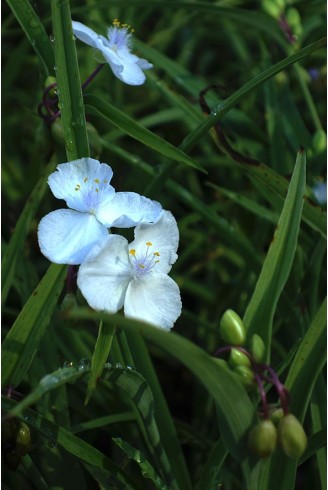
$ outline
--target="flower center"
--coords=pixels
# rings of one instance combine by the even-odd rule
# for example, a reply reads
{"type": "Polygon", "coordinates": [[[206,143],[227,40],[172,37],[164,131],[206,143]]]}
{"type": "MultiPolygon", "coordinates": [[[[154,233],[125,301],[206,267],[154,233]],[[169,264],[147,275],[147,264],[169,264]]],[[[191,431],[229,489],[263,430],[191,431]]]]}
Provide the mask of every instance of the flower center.
{"type": "Polygon", "coordinates": [[[129,48],[131,34],[135,31],[130,25],[125,23],[121,23],[118,19],[113,19],[113,27],[110,27],[108,31],[109,48],[113,50],[117,54],[118,51],[123,48],[129,48]]]}
{"type": "Polygon", "coordinates": [[[101,181],[97,178],[91,179],[93,178],[85,177],[81,183],[76,184],[75,189],[73,189],[77,192],[81,192],[83,200],[90,214],[95,214],[99,203],[99,194],[109,189],[108,185],[111,187],[107,178],[101,181]]]}
{"type": "Polygon", "coordinates": [[[144,276],[151,272],[155,266],[159,261],[158,257],[160,256],[160,252],[151,252],[150,249],[153,244],[150,242],[145,242],[146,250],[143,255],[137,256],[135,249],[130,249],[129,254],[133,257],[132,264],[134,271],[134,276],[136,279],[144,276]]]}

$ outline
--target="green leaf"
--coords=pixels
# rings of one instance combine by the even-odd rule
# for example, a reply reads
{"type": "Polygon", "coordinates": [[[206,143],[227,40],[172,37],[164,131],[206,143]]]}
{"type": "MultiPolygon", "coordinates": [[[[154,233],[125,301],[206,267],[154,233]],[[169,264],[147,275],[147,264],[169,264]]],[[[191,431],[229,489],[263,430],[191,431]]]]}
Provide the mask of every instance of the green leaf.
{"type": "Polygon", "coordinates": [[[52,46],[48,35],[42,23],[28,0],[6,0],[8,4],[15,16],[40,59],[45,76],[53,75],[55,62],[52,46]]]}
{"type": "Polygon", "coordinates": [[[17,222],[13,235],[12,235],[4,254],[1,268],[1,272],[3,280],[2,285],[2,304],[4,304],[13,280],[16,268],[16,259],[22,252],[25,240],[30,230],[31,223],[47,188],[47,177],[55,168],[55,162],[51,162],[46,168],[44,174],[38,181],[29,197],[17,222]]]}
{"type": "Polygon", "coordinates": [[[90,115],[91,114],[101,117],[105,119],[132,137],[161,154],[169,158],[202,171],[204,171],[202,167],[197,163],[195,162],[182,151],[142,126],[133,119],[115,107],[113,105],[94,95],[85,95],[86,109],[90,115]]]}
{"type": "Polygon", "coordinates": [[[143,477],[152,481],[156,489],[161,490],[169,490],[169,489],[158,475],[150,463],[141,452],[126,442],[119,438],[111,438],[115,443],[119,447],[124,451],[128,458],[136,462],[142,472],[143,477]]]}
{"type": "Polygon", "coordinates": [[[98,336],[95,348],[92,359],[91,366],[91,370],[89,379],[85,404],[87,404],[93,392],[96,387],[97,381],[101,375],[108,357],[112,343],[115,333],[116,327],[111,324],[104,322],[100,322],[98,336]]]}
{"type": "Polygon", "coordinates": [[[125,318],[119,315],[110,316],[99,312],[91,312],[87,308],[76,310],[70,310],[65,313],[67,318],[102,319],[121,326],[128,330],[138,334],[171,356],[175,357],[191,371],[204,386],[217,403],[217,412],[221,434],[227,448],[237,461],[243,461],[248,453],[247,442],[247,433],[255,416],[255,410],[243,386],[237,381],[235,377],[219,360],[212,357],[202,349],[183,337],[172,332],[166,332],[158,328],[125,318]]]}
{"type": "Polygon", "coordinates": [[[56,76],[58,88],[59,105],[64,134],[66,150],[68,161],[90,156],[89,149],[81,85],[71,19],[69,0],[51,0],[52,9],[55,53],[56,72],[56,76]]]}
{"type": "Polygon", "coordinates": [[[267,348],[267,359],[269,359],[272,330],[272,322],[278,300],[289,275],[295,254],[303,205],[303,201],[305,189],[305,177],[306,159],[304,151],[300,150],[298,154],[294,171],[290,184],[284,207],[277,226],[273,239],[266,257],[252,297],[249,303],[243,320],[248,332],[247,334],[249,338],[255,333],[261,336],[267,348]]]}
{"type": "MultiPolygon", "coordinates": [[[[83,440],[74,435],[65,429],[45,418],[35,411],[30,409],[25,409],[21,417],[27,424],[49,439],[49,443],[53,446],[60,445],[66,450],[84,462],[106,471],[107,478],[113,477],[118,480],[118,483],[124,485],[119,487],[121,489],[142,490],[121,468],[99,451],[83,440]]],[[[8,398],[2,397],[2,406],[4,410],[9,410],[15,407],[17,402],[8,398]]]]}
{"type": "Polygon", "coordinates": [[[14,387],[18,385],[26,373],[34,357],[57,302],[63,286],[66,273],[66,267],[61,265],[52,264],[38,285],[21,311],[15,322],[8,333],[2,345],[2,385],[6,386],[10,384],[14,387]]]}

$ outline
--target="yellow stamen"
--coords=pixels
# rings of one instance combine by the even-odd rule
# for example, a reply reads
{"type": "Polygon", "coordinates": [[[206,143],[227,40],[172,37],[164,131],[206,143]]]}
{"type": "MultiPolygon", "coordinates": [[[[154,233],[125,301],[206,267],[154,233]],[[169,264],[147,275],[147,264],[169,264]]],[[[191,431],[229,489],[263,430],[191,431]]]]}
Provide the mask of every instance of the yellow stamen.
{"type": "Polygon", "coordinates": [[[84,180],[85,184],[88,180],[88,179],[87,176],[84,180]]]}
{"type": "Polygon", "coordinates": [[[156,252],[152,255],[159,257],[160,255],[160,253],[158,252],[156,252]]]}
{"type": "Polygon", "coordinates": [[[95,183],[99,183],[100,182],[99,179],[95,179],[95,181],[94,179],[95,183]]]}
{"type": "Polygon", "coordinates": [[[151,242],[150,242],[146,242],[146,244],[148,247],[153,245],[152,244],[151,242]]]}
{"type": "Polygon", "coordinates": [[[129,251],[129,255],[130,254],[133,256],[135,256],[136,251],[134,250],[136,249],[132,249],[129,251]]]}

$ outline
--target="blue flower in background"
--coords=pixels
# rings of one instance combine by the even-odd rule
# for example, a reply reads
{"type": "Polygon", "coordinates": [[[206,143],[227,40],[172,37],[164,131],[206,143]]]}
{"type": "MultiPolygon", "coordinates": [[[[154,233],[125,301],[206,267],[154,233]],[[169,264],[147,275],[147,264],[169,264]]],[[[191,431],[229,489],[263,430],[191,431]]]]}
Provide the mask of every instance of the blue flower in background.
{"type": "Polygon", "coordinates": [[[317,202],[322,206],[326,205],[327,203],[327,182],[318,182],[313,186],[312,191],[314,196],[317,202]]]}

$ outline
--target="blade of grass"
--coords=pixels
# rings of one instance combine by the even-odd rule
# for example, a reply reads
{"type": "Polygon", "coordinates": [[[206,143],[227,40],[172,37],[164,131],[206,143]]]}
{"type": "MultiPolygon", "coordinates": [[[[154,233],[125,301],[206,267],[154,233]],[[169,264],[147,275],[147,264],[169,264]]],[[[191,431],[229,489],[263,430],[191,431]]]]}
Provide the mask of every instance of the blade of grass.
{"type": "Polygon", "coordinates": [[[54,55],[51,43],[43,24],[28,0],[20,0],[18,3],[17,0],[6,0],[8,4],[37,54],[40,60],[45,76],[53,75],[55,63],[54,55]]]}
{"type": "Polygon", "coordinates": [[[26,373],[35,355],[45,330],[48,324],[57,302],[63,286],[66,273],[66,267],[52,264],[24,306],[12,327],[4,340],[2,347],[2,386],[12,385],[14,387],[18,385],[26,373]]]}
{"type": "Polygon", "coordinates": [[[58,87],[59,105],[64,134],[66,151],[68,160],[73,160],[79,158],[90,156],[87,134],[83,99],[75,45],[72,29],[72,23],[69,2],[68,0],[51,0],[52,11],[55,55],[56,71],[56,78],[58,87]]]}
{"type": "Polygon", "coordinates": [[[305,177],[306,159],[304,150],[300,150],[297,156],[295,168],[290,184],[284,207],[280,216],[274,237],[266,257],[252,297],[249,303],[243,319],[249,338],[252,334],[256,333],[262,337],[267,350],[267,362],[269,361],[272,330],[272,323],[274,314],[278,300],[289,275],[293,261],[296,248],[301,217],[302,211],[305,188],[305,177]]]}

